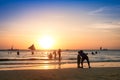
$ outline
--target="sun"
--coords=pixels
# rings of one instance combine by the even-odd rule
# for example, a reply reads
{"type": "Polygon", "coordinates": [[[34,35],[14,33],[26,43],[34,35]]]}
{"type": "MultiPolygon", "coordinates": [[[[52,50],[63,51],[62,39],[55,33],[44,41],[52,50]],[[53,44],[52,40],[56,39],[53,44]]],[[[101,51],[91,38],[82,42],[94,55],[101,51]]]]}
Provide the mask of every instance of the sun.
{"type": "Polygon", "coordinates": [[[39,43],[40,47],[44,49],[48,49],[52,48],[52,47],[54,43],[54,39],[50,36],[43,36],[39,41],[39,43]]]}

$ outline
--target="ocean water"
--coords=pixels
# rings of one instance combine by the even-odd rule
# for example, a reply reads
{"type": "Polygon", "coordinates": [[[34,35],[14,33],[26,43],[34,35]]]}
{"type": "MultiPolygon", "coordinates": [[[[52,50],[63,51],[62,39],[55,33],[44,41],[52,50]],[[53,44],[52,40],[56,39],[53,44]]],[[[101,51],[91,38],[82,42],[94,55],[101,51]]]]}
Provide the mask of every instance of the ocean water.
{"type": "MultiPolygon", "coordinates": [[[[28,65],[47,64],[58,64],[59,61],[57,59],[55,60],[54,58],[50,59],[48,57],[49,54],[53,52],[54,51],[35,51],[33,55],[31,52],[32,51],[19,51],[19,55],[17,55],[17,51],[0,51],[0,68],[4,68],[9,67],[7,68],[14,67],[19,67],[28,65]]],[[[87,53],[89,58],[90,62],[120,62],[120,50],[108,50],[104,51],[103,49],[103,51],[97,50],[84,50],[85,53],[87,53]],[[92,54],[90,53],[94,52],[94,54],[92,54]],[[96,51],[97,53],[97,54],[95,53],[96,51]]],[[[71,63],[75,63],[77,62],[76,57],[77,59],[78,50],[65,50],[61,52],[62,58],[61,63],[69,63],[67,64],[71,63]]],[[[57,56],[58,58],[58,55],[57,56]]]]}

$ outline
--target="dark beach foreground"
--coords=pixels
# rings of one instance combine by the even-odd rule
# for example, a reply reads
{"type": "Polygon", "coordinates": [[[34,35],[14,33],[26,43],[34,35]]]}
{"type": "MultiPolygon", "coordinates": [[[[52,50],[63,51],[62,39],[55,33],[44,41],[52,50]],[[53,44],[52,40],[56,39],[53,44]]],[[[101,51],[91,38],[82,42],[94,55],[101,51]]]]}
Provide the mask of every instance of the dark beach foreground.
{"type": "Polygon", "coordinates": [[[44,70],[36,69],[35,70],[33,69],[27,70],[29,69],[23,70],[1,70],[0,73],[0,80],[119,80],[120,78],[119,79],[120,75],[120,67],[98,67],[100,68],[96,67],[95,69],[95,67],[90,69],[86,68],[83,69],[79,68],[72,68],[56,69],[48,69],[44,70]]]}

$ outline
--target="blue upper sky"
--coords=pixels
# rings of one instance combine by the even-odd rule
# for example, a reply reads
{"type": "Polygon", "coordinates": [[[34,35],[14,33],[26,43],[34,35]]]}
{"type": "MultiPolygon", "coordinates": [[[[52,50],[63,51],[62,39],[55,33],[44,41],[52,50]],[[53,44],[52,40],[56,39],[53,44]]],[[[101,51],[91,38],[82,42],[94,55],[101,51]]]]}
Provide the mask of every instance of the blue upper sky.
{"type": "Polygon", "coordinates": [[[112,8],[112,10],[110,10],[110,13],[114,13],[112,14],[114,15],[118,14],[119,17],[120,10],[120,0],[0,0],[0,20],[2,20],[6,18],[10,17],[15,14],[17,14],[15,13],[27,7],[36,7],[34,6],[44,7],[42,6],[47,7],[53,6],[56,7],[65,7],[63,8],[68,7],[76,7],[74,6],[78,7],[82,7],[93,10],[103,7],[112,8]],[[116,6],[118,10],[119,8],[119,10],[115,11],[114,12],[114,8],[116,8],[116,6]]]}
{"type": "Polygon", "coordinates": [[[114,20],[116,20],[114,21],[120,20],[120,0],[0,0],[0,23],[6,22],[6,21],[11,19],[22,14],[24,12],[30,10],[36,10],[34,9],[41,11],[41,12],[45,10],[50,10],[54,9],[59,10],[68,10],[72,12],[73,11],[77,13],[80,11],[86,10],[86,14],[88,14],[92,17],[93,15],[93,17],[106,18],[107,20],[107,22],[114,20]]]}

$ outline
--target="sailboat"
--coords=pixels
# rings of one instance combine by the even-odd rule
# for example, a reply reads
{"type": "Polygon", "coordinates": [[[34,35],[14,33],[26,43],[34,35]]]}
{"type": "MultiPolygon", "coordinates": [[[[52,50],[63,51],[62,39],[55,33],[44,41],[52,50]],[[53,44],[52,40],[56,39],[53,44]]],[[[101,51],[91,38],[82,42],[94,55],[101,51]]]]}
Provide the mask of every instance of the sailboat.
{"type": "Polygon", "coordinates": [[[30,49],[32,51],[32,55],[33,55],[35,50],[36,50],[34,44],[33,44],[29,47],[27,48],[30,49]]]}
{"type": "Polygon", "coordinates": [[[13,46],[12,45],[10,49],[8,49],[8,54],[11,54],[14,49],[13,50],[13,46]]]}

